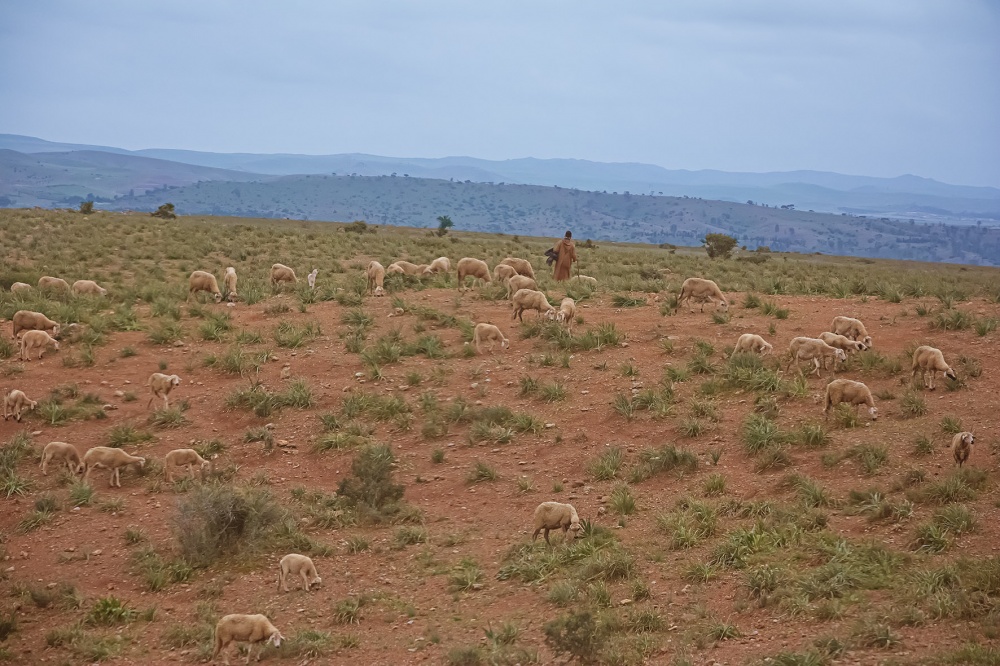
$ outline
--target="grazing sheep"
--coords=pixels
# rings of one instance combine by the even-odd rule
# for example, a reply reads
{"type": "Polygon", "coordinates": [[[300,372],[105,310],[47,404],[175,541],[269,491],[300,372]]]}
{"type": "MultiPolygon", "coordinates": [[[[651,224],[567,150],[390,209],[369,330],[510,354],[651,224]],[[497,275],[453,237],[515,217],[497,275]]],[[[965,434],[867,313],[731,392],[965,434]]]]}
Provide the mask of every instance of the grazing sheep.
{"type": "Polygon", "coordinates": [[[741,335],[738,340],[731,356],[735,356],[737,353],[744,352],[756,353],[763,356],[768,354],[773,350],[773,345],[764,340],[760,335],[747,333],[741,335]]]}
{"type": "Polygon", "coordinates": [[[549,319],[571,326],[576,315],[576,307],[575,302],[571,297],[566,297],[561,301],[559,310],[547,315],[549,319]]]}
{"type": "Polygon", "coordinates": [[[798,362],[805,360],[812,360],[815,366],[812,374],[820,375],[820,367],[826,368],[826,358],[833,358],[835,364],[837,360],[846,362],[846,353],[842,350],[831,346],[819,339],[804,337],[796,337],[791,340],[789,347],[790,358],[786,366],[786,371],[794,362],[802,376],[802,370],[798,362]]]}
{"type": "Polygon", "coordinates": [[[169,409],[169,401],[168,397],[173,388],[179,385],[181,379],[176,375],[168,375],[157,372],[153,372],[146,383],[150,388],[153,395],[149,400],[147,404],[147,410],[155,398],[160,398],[164,400],[164,409],[169,409]]]}
{"type": "MultiPolygon", "coordinates": [[[[214,637],[214,650],[212,656],[213,662],[232,642],[246,642],[252,644],[260,644],[257,657],[258,662],[261,653],[269,642],[276,647],[280,647],[281,642],[284,638],[278,629],[262,614],[247,615],[243,614],[230,614],[221,618],[216,625],[214,637]]],[[[252,649],[248,649],[246,664],[250,660],[252,649]]],[[[228,657],[224,663],[229,664],[228,657]]]]}
{"type": "Polygon", "coordinates": [[[288,593],[287,576],[301,576],[302,582],[302,588],[306,591],[310,591],[313,585],[320,587],[321,579],[311,558],[304,555],[292,553],[282,557],[279,563],[278,589],[288,593]]]}
{"type": "Polygon", "coordinates": [[[95,468],[104,468],[112,470],[109,479],[109,486],[121,488],[120,477],[120,468],[133,464],[138,464],[140,468],[144,467],[145,461],[144,457],[133,456],[120,449],[101,446],[96,446],[88,450],[83,457],[83,467],[85,471],[83,479],[87,481],[91,472],[95,468]]]}
{"type": "Polygon", "coordinates": [[[38,289],[44,292],[61,292],[67,294],[71,292],[69,284],[64,279],[48,276],[42,276],[38,282],[38,289]]]}
{"type": "Polygon", "coordinates": [[[702,304],[701,309],[703,313],[705,302],[719,303],[724,311],[728,311],[728,302],[716,283],[711,280],[691,277],[686,279],[682,284],[682,287],[676,303],[675,310],[679,308],[682,303],[687,302],[690,310],[690,300],[692,299],[702,304]]]}
{"type": "Polygon", "coordinates": [[[33,410],[37,407],[37,402],[29,399],[23,391],[17,389],[13,389],[4,397],[3,412],[3,417],[6,422],[10,413],[14,416],[16,421],[20,423],[22,410],[33,410]]]}
{"type": "Polygon", "coordinates": [[[537,285],[535,279],[522,275],[518,274],[513,276],[506,281],[507,287],[505,298],[509,298],[520,289],[526,289],[537,290],[537,285]]]}
{"type": "Polygon", "coordinates": [[[366,270],[367,282],[367,291],[379,297],[384,296],[384,281],[386,273],[386,269],[377,261],[373,260],[369,264],[366,270]]]}
{"type": "Polygon", "coordinates": [[[457,267],[458,286],[461,291],[464,287],[465,277],[474,277],[473,284],[478,280],[488,283],[492,281],[488,266],[484,261],[473,258],[466,257],[459,260],[457,267]]]}
{"type": "Polygon", "coordinates": [[[12,293],[27,292],[32,289],[31,285],[23,282],[15,282],[11,285],[10,290],[12,293]]]}
{"type": "Polygon", "coordinates": [[[863,323],[857,319],[844,316],[837,316],[832,320],[831,329],[832,332],[849,338],[856,341],[860,341],[868,348],[873,346],[872,338],[868,333],[863,323]]]}
{"type": "Polygon", "coordinates": [[[199,467],[200,474],[204,475],[205,471],[210,468],[211,462],[202,458],[194,449],[187,448],[172,450],[166,454],[163,465],[167,483],[173,482],[173,474],[176,467],[183,466],[187,468],[188,473],[193,479],[195,475],[195,466],[199,467]]]}
{"type": "Polygon", "coordinates": [[[226,297],[228,301],[235,302],[238,296],[237,291],[237,283],[238,279],[236,271],[234,267],[227,267],[223,279],[223,286],[226,291],[226,297]]]}
{"type": "Polygon", "coordinates": [[[473,342],[475,344],[477,352],[481,352],[480,344],[486,342],[490,342],[489,351],[493,351],[496,341],[500,341],[502,348],[509,348],[509,341],[497,327],[491,324],[485,323],[478,323],[475,327],[474,331],[473,342]]]}
{"type": "Polygon", "coordinates": [[[43,448],[41,463],[40,465],[43,475],[47,475],[47,467],[50,462],[65,462],[70,473],[74,475],[78,474],[82,471],[84,467],[77,449],[74,445],[68,443],[55,441],[49,443],[43,448]]]}
{"type": "Polygon", "coordinates": [[[952,438],[951,448],[955,462],[956,462],[960,468],[969,457],[975,440],[972,432],[959,432],[952,438]]]}
{"type": "Polygon", "coordinates": [[[423,275],[433,275],[439,273],[448,273],[451,269],[451,263],[449,257],[440,257],[432,261],[422,272],[423,275]]]}
{"type": "Polygon", "coordinates": [[[942,372],[946,378],[956,381],[957,376],[951,367],[945,362],[943,354],[939,349],[925,345],[917,348],[914,352],[912,358],[911,384],[919,370],[922,383],[928,390],[935,390],[934,380],[937,372],[942,372]],[[930,372],[930,385],[926,381],[926,372],[930,372]]]}
{"type": "Polygon", "coordinates": [[[270,279],[272,286],[276,286],[280,283],[289,283],[293,284],[297,283],[297,278],[293,269],[280,263],[276,263],[272,265],[270,273],[270,279]]]}
{"type": "Polygon", "coordinates": [[[47,347],[52,346],[55,350],[59,350],[59,342],[45,331],[39,330],[28,330],[23,333],[20,342],[20,359],[23,361],[31,361],[31,351],[38,350],[38,360],[42,358],[47,347]]]}
{"type": "Polygon", "coordinates": [[[868,349],[867,345],[863,342],[854,340],[843,335],[830,332],[823,332],[817,337],[830,345],[843,350],[849,353],[864,351],[868,349]]]}
{"type": "Polygon", "coordinates": [[[72,286],[72,292],[77,295],[97,295],[102,297],[107,295],[107,290],[99,286],[95,281],[89,280],[76,280],[72,286]]]}
{"type": "Polygon", "coordinates": [[[523,322],[523,312],[526,310],[537,310],[540,316],[548,316],[551,311],[554,315],[554,311],[543,292],[527,289],[520,289],[514,295],[512,299],[513,312],[512,319],[515,318],[523,322]]]}
{"type": "Polygon", "coordinates": [[[856,413],[858,406],[863,404],[868,406],[869,415],[874,422],[878,415],[870,389],[863,383],[846,379],[834,379],[826,387],[824,403],[824,414],[827,418],[830,408],[838,404],[843,403],[854,405],[856,413]]]}
{"type": "Polygon", "coordinates": [[[578,536],[582,528],[576,509],[572,505],[551,501],[540,503],[534,513],[534,531],[532,537],[533,542],[537,539],[538,534],[544,530],[545,541],[550,544],[549,535],[549,530],[562,529],[565,538],[567,531],[573,531],[573,539],[578,536]]]}
{"type": "Polygon", "coordinates": [[[520,275],[535,279],[533,268],[529,261],[520,258],[508,257],[499,262],[502,264],[511,266],[520,275]]]}
{"type": "Polygon", "coordinates": [[[598,285],[597,279],[590,276],[582,275],[578,275],[570,278],[570,281],[576,281],[584,284],[588,286],[593,289],[596,289],[598,285]]]}
{"type": "Polygon", "coordinates": [[[53,337],[58,336],[60,329],[60,325],[56,322],[47,318],[44,314],[37,312],[25,310],[18,310],[12,317],[13,332],[12,337],[16,339],[19,333],[24,330],[47,330],[51,329],[53,337]]]}
{"type": "Polygon", "coordinates": [[[493,276],[496,282],[504,283],[505,281],[518,274],[514,269],[514,268],[506,264],[497,264],[494,269],[493,276]]]}
{"type": "Polygon", "coordinates": [[[310,289],[315,289],[316,280],[318,273],[318,269],[314,268],[307,276],[307,282],[310,289]]]}
{"type": "Polygon", "coordinates": [[[400,260],[392,263],[386,270],[388,274],[400,274],[419,277],[424,271],[427,265],[417,265],[407,261],[400,260]]]}
{"type": "Polygon", "coordinates": [[[215,302],[218,303],[222,301],[222,294],[214,275],[205,271],[197,270],[192,272],[189,278],[189,292],[187,300],[190,300],[191,296],[198,292],[204,291],[213,294],[215,302]]]}

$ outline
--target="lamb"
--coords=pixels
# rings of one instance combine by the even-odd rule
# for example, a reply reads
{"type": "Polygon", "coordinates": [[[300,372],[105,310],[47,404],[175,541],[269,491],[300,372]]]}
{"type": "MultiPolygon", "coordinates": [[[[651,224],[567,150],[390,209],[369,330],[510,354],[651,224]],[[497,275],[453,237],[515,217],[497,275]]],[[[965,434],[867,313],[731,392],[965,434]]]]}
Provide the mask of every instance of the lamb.
{"type": "Polygon", "coordinates": [[[773,345],[764,340],[760,335],[747,333],[741,335],[736,344],[731,357],[741,352],[757,353],[763,356],[768,354],[773,350],[773,345]]]}
{"type": "Polygon", "coordinates": [[[153,372],[146,383],[150,388],[153,395],[147,403],[147,410],[155,398],[160,398],[164,400],[164,409],[169,409],[169,401],[168,397],[173,388],[179,385],[181,379],[176,375],[168,375],[157,372],[153,372]]]}
{"type": "Polygon", "coordinates": [[[39,291],[47,292],[52,291],[57,292],[70,293],[71,290],[69,285],[64,279],[48,276],[44,276],[39,279],[38,284],[39,291]]]}
{"type": "Polygon", "coordinates": [[[21,338],[20,345],[20,359],[23,361],[30,361],[33,350],[38,350],[38,360],[41,360],[47,347],[51,346],[58,351],[60,347],[58,341],[46,332],[41,330],[30,330],[24,332],[21,338]]]}
{"type": "Polygon", "coordinates": [[[514,276],[519,274],[514,269],[514,268],[506,264],[497,264],[494,269],[493,276],[495,281],[502,283],[514,276]]]}
{"type": "Polygon", "coordinates": [[[318,269],[314,268],[307,276],[307,282],[311,290],[315,288],[316,279],[318,274],[318,269]]]}
{"type": "Polygon", "coordinates": [[[188,300],[190,300],[191,296],[198,292],[205,291],[214,295],[215,302],[218,303],[222,301],[222,294],[220,290],[216,279],[214,275],[205,271],[197,270],[192,272],[189,278],[189,289],[188,300]]]}
{"type": "Polygon", "coordinates": [[[297,283],[297,278],[293,269],[280,263],[276,263],[272,265],[270,273],[270,279],[272,286],[276,286],[280,283],[297,283]]]}
{"type": "Polygon", "coordinates": [[[101,446],[97,446],[89,449],[83,456],[84,482],[88,481],[91,471],[95,468],[104,468],[112,470],[109,479],[109,486],[121,488],[120,477],[121,468],[131,464],[138,464],[140,468],[144,467],[146,458],[133,456],[120,449],[101,446]]]}
{"type": "Polygon", "coordinates": [[[373,260],[369,264],[366,270],[367,282],[367,288],[368,292],[380,297],[384,295],[384,282],[386,270],[378,261],[373,260]]]}
{"type": "Polygon", "coordinates": [[[837,316],[832,321],[831,332],[842,335],[856,341],[861,341],[868,348],[873,346],[872,338],[868,333],[863,323],[857,319],[844,316],[837,316]]]}
{"type": "Polygon", "coordinates": [[[532,278],[518,274],[516,274],[507,280],[507,291],[504,298],[509,298],[520,289],[528,289],[537,290],[537,286],[536,281],[532,278]]]}
{"type": "Polygon", "coordinates": [[[544,530],[544,536],[547,543],[551,543],[549,539],[549,531],[561,528],[565,537],[567,531],[573,531],[573,538],[578,537],[582,527],[576,510],[572,505],[551,501],[540,503],[534,513],[534,531],[532,537],[532,541],[536,540],[539,533],[544,530]]]}
{"type": "Polygon", "coordinates": [[[461,291],[464,287],[465,277],[474,277],[473,285],[477,279],[487,283],[492,282],[488,266],[484,261],[473,258],[466,257],[459,260],[457,266],[458,286],[461,291]]]}
{"type": "Polygon", "coordinates": [[[960,432],[955,434],[952,440],[951,447],[952,453],[955,461],[960,468],[968,459],[975,441],[973,433],[969,432],[960,432]]]}
{"type": "Polygon", "coordinates": [[[47,467],[50,462],[65,462],[70,473],[74,475],[79,474],[83,469],[83,464],[80,456],[75,446],[69,443],[56,441],[48,443],[44,448],[42,454],[42,458],[40,466],[43,474],[47,476],[47,467]]]}
{"type": "Polygon", "coordinates": [[[571,297],[566,297],[561,301],[559,310],[548,315],[548,318],[568,325],[572,324],[573,320],[576,316],[576,309],[575,302],[571,297]]]}
{"type": "MultiPolygon", "coordinates": [[[[681,304],[692,299],[702,302],[701,310],[703,313],[705,301],[715,303],[717,300],[721,306],[723,311],[728,311],[728,302],[716,283],[711,280],[699,278],[688,278],[682,283],[682,287],[676,303],[675,310],[679,308],[681,304]]],[[[688,306],[690,310],[690,302],[688,306]]]]}
{"type": "Polygon", "coordinates": [[[509,265],[520,275],[534,279],[535,275],[534,274],[533,268],[529,261],[523,259],[511,257],[507,257],[500,262],[502,264],[509,265]]]}
{"type": "Polygon", "coordinates": [[[446,257],[440,257],[432,261],[422,272],[423,275],[433,275],[439,273],[448,273],[451,268],[450,258],[446,257]]]}
{"type": "Polygon", "coordinates": [[[279,563],[278,589],[288,593],[287,576],[301,576],[302,582],[302,588],[306,591],[310,591],[313,585],[318,586],[322,583],[312,559],[304,555],[292,553],[282,557],[279,563]]]}
{"type": "Polygon", "coordinates": [[[176,467],[181,466],[187,467],[187,471],[193,479],[195,475],[195,466],[199,467],[199,470],[202,475],[210,468],[211,462],[202,458],[194,449],[187,448],[185,449],[176,449],[172,450],[166,454],[163,465],[167,483],[173,482],[173,473],[176,467]]]}
{"type": "Polygon", "coordinates": [[[15,282],[10,286],[10,291],[13,293],[26,292],[32,289],[31,285],[23,282],[15,282]]]}
{"type": "Polygon", "coordinates": [[[393,263],[386,269],[388,274],[400,274],[414,276],[420,276],[428,265],[417,265],[410,262],[401,260],[393,263]]]}
{"type": "Polygon", "coordinates": [[[836,361],[846,361],[846,353],[842,350],[831,346],[819,339],[804,337],[797,337],[792,339],[789,345],[790,358],[786,366],[786,371],[794,362],[797,366],[801,376],[802,370],[797,362],[805,360],[812,360],[815,366],[812,374],[820,375],[820,367],[826,367],[826,359],[831,357],[836,361]]]}
{"type": "Polygon", "coordinates": [[[484,342],[490,342],[489,351],[493,351],[496,341],[500,341],[501,349],[509,347],[509,341],[497,327],[491,324],[485,323],[477,323],[474,330],[473,343],[475,344],[477,352],[481,351],[480,345],[484,342]]]}
{"type": "Polygon", "coordinates": [[[590,276],[582,275],[577,275],[570,278],[570,281],[576,281],[584,284],[588,286],[593,289],[596,289],[598,284],[596,278],[590,276]]]}
{"type": "Polygon", "coordinates": [[[817,337],[830,345],[843,350],[846,352],[855,352],[866,351],[869,347],[862,341],[857,341],[840,334],[829,332],[823,332],[817,337]]]}
{"type": "Polygon", "coordinates": [[[100,287],[95,281],[89,280],[76,280],[72,286],[72,292],[77,295],[98,295],[103,297],[107,295],[107,289],[100,287]]]}
{"type": "Polygon", "coordinates": [[[230,266],[226,268],[223,280],[223,287],[225,287],[227,300],[234,303],[238,296],[237,291],[237,284],[238,278],[235,268],[230,266]]]}
{"type": "Polygon", "coordinates": [[[870,389],[863,383],[846,379],[834,379],[826,387],[824,405],[824,414],[826,419],[831,407],[841,403],[853,404],[857,413],[857,406],[864,404],[868,406],[869,415],[873,421],[877,420],[878,414],[870,389]]]}
{"type": "Polygon", "coordinates": [[[523,312],[526,310],[537,310],[540,316],[547,316],[550,312],[554,313],[554,309],[552,308],[543,292],[527,289],[520,289],[514,295],[512,299],[512,304],[514,309],[512,319],[515,318],[523,322],[523,312]]]}
{"type": "MultiPolygon", "coordinates": [[[[252,644],[260,644],[257,657],[258,662],[261,653],[268,643],[272,644],[276,647],[280,647],[281,642],[284,638],[278,629],[263,614],[230,614],[221,618],[216,625],[214,637],[214,650],[212,656],[213,662],[232,642],[246,642],[252,644]]],[[[245,663],[249,664],[252,650],[248,649],[245,663]]],[[[228,657],[224,663],[229,664],[228,657]]]]}
{"type": "Polygon", "coordinates": [[[26,310],[19,310],[12,316],[13,333],[12,337],[16,339],[20,331],[27,330],[47,330],[51,329],[53,337],[58,336],[60,329],[60,325],[56,322],[48,318],[42,313],[26,310]]]}
{"type": "Polygon", "coordinates": [[[16,421],[20,423],[22,410],[33,410],[37,407],[37,402],[29,399],[23,391],[17,389],[13,389],[4,397],[3,412],[3,417],[6,422],[10,413],[14,416],[16,421]]]}
{"type": "Polygon", "coordinates": [[[912,366],[911,383],[920,370],[922,383],[930,390],[935,390],[934,382],[936,373],[941,371],[947,379],[957,380],[957,376],[953,370],[945,361],[942,353],[939,349],[925,345],[917,348],[914,352],[912,358],[912,366]],[[926,374],[929,370],[930,374],[930,385],[926,384],[926,374]]]}

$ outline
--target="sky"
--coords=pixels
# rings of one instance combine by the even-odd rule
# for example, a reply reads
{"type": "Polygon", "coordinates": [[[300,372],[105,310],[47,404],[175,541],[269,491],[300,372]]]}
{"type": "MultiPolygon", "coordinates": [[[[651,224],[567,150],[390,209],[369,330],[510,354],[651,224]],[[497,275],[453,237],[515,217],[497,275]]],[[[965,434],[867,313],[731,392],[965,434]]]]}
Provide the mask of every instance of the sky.
{"type": "Polygon", "coordinates": [[[884,177],[913,174],[956,184],[1000,187],[1000,1],[988,0],[684,0],[655,1],[529,0],[476,1],[400,0],[149,0],[0,0],[0,133],[21,134],[57,141],[139,148],[173,148],[220,152],[332,154],[359,153],[399,157],[572,158],[606,162],[641,162],[673,169],[763,172],[805,169],[884,177]]]}

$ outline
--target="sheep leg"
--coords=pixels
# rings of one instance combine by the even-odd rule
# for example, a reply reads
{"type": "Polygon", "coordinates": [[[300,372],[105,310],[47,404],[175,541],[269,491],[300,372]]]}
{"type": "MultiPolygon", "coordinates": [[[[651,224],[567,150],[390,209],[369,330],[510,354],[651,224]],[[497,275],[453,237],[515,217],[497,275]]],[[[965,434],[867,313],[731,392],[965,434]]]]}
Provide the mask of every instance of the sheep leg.
{"type": "Polygon", "coordinates": [[[932,391],[935,390],[935,378],[937,371],[933,369],[930,372],[930,383],[927,389],[932,391]]]}
{"type": "Polygon", "coordinates": [[[47,477],[47,464],[49,459],[47,456],[43,456],[40,467],[41,467],[43,475],[47,477]]]}
{"type": "Polygon", "coordinates": [[[300,571],[301,576],[303,585],[303,589],[308,592],[310,589],[310,585],[308,577],[304,566],[300,571]]]}
{"type": "Polygon", "coordinates": [[[549,528],[546,527],[544,530],[544,536],[547,544],[551,545],[551,543],[549,537],[549,528]]]}
{"type": "Polygon", "coordinates": [[[85,472],[83,478],[84,483],[87,483],[89,480],[89,476],[94,467],[92,466],[94,465],[85,465],[85,472]]]}
{"type": "Polygon", "coordinates": [[[814,374],[818,377],[821,377],[820,372],[820,362],[818,358],[813,358],[814,367],[814,371],[809,374],[814,374]]]}

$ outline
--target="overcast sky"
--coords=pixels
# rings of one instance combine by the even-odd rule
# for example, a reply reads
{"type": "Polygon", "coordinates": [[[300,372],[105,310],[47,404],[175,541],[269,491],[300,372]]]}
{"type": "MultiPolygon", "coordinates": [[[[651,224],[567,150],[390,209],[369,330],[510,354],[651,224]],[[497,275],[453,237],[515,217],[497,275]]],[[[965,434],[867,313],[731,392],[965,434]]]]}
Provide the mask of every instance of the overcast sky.
{"type": "Polygon", "coordinates": [[[405,157],[470,156],[489,159],[529,157],[651,163],[671,168],[762,172],[807,169],[876,176],[915,174],[957,184],[1000,186],[1000,3],[995,0],[858,0],[480,1],[174,0],[0,0],[0,131],[60,141],[138,148],[179,148],[221,152],[363,153],[405,157]]]}

